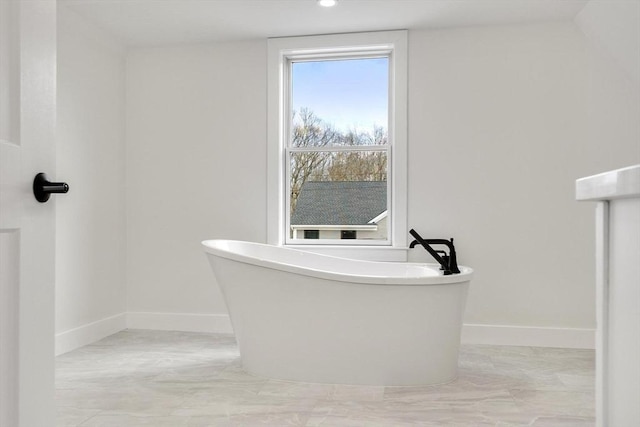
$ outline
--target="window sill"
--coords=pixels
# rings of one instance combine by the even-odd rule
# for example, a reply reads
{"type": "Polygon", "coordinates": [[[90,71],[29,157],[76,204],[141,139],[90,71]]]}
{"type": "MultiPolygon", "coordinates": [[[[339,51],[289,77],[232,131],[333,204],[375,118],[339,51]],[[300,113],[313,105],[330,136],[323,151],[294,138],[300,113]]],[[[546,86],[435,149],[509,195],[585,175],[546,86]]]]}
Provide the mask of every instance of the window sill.
{"type": "Polygon", "coordinates": [[[366,246],[310,245],[285,245],[285,247],[300,250],[326,255],[355,259],[370,261],[401,262],[407,262],[408,248],[404,247],[376,246],[366,246]]]}

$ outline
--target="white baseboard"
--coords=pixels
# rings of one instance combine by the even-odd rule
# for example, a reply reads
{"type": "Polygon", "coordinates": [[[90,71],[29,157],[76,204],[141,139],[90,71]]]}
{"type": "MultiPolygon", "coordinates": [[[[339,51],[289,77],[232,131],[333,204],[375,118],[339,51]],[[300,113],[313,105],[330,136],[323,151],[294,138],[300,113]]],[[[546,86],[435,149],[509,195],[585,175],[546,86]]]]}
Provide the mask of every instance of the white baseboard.
{"type": "Polygon", "coordinates": [[[55,352],[56,356],[63,354],[83,346],[90,344],[127,328],[127,318],[126,313],[121,313],[116,315],[103,319],[63,332],[56,334],[55,341],[55,352]]]}
{"type": "Polygon", "coordinates": [[[142,329],[195,332],[224,333],[231,333],[233,332],[229,316],[225,314],[197,314],[175,313],[132,312],[127,313],[127,327],[130,329],[142,329]]]}
{"type": "MultiPolygon", "coordinates": [[[[591,349],[595,348],[595,329],[537,327],[494,325],[464,324],[462,332],[462,342],[466,344],[474,344],[572,348],[580,348],[591,349]]],[[[138,329],[168,330],[198,332],[229,333],[233,332],[228,315],[222,314],[145,313],[129,312],[127,324],[130,329],[138,329]]]]}
{"type": "Polygon", "coordinates": [[[461,340],[463,344],[477,344],[519,346],[544,347],[595,349],[595,329],[567,328],[540,327],[474,324],[463,324],[461,340]]]}
{"type": "MultiPolygon", "coordinates": [[[[56,356],[99,340],[105,337],[125,329],[139,329],[218,333],[233,333],[232,326],[228,315],[219,314],[156,313],[152,312],[129,312],[120,314],[85,325],[56,335],[56,356]]],[[[518,346],[573,348],[595,349],[595,329],[537,327],[473,324],[463,324],[461,340],[463,344],[474,344],[518,346]]]]}

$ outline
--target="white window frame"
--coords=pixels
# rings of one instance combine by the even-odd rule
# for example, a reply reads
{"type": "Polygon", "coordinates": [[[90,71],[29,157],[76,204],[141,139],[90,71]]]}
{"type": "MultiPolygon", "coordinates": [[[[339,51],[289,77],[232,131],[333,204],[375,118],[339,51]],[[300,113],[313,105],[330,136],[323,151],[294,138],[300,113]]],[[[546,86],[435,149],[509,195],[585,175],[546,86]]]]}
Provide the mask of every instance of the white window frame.
{"type": "Polygon", "coordinates": [[[407,238],[407,40],[407,30],[282,38],[268,39],[268,114],[267,215],[267,243],[345,256],[357,256],[365,259],[406,261],[407,238]],[[389,240],[378,242],[350,240],[322,241],[317,240],[300,245],[286,243],[288,216],[286,185],[288,165],[286,161],[286,147],[289,129],[290,89],[288,67],[292,59],[351,57],[382,54],[389,57],[389,77],[388,174],[390,217],[389,240]]]}

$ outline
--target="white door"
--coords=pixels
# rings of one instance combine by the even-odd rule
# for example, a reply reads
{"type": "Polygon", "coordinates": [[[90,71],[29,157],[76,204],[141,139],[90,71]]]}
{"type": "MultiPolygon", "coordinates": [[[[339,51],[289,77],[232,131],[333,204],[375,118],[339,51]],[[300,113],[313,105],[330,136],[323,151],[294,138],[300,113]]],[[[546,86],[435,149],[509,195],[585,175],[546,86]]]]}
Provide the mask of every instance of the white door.
{"type": "Polygon", "coordinates": [[[33,179],[38,172],[45,172],[49,178],[55,178],[55,146],[54,142],[56,61],[56,0],[0,0],[0,427],[45,427],[55,425],[54,382],[54,302],[55,196],[47,203],[37,203],[32,192],[33,179]]]}

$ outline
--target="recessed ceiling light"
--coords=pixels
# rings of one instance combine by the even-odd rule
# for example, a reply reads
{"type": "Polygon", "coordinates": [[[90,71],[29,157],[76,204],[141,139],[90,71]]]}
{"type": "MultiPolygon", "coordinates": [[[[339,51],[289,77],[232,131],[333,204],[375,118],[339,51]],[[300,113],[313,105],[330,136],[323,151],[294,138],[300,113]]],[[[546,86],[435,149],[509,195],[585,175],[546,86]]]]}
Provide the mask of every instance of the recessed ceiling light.
{"type": "Polygon", "coordinates": [[[317,1],[320,6],[327,7],[332,7],[336,5],[337,4],[337,0],[317,0],[317,1]]]}

